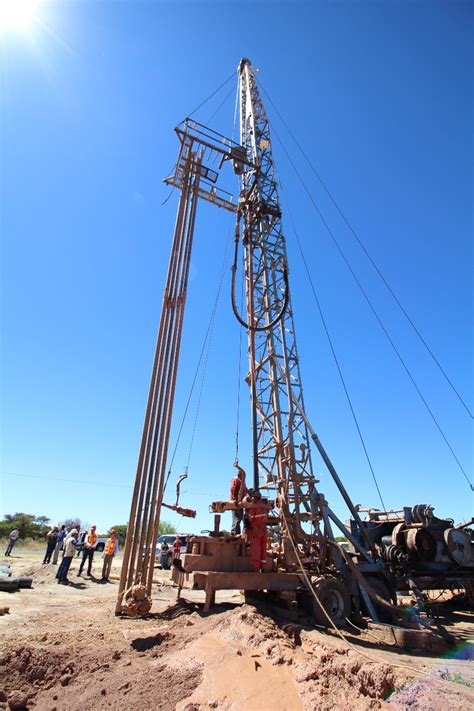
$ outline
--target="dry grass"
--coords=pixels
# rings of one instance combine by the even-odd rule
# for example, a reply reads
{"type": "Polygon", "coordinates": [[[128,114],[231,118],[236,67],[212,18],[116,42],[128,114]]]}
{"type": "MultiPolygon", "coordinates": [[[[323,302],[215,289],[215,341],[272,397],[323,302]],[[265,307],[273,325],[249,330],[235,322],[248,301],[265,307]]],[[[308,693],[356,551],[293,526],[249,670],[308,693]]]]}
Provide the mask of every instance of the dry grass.
{"type": "MultiPolygon", "coordinates": [[[[16,551],[26,550],[35,552],[38,551],[42,551],[46,549],[46,541],[41,540],[37,540],[31,538],[19,539],[15,546],[13,550],[13,556],[16,551]]],[[[0,538],[0,555],[3,555],[4,551],[5,551],[8,544],[8,538],[0,538]]]]}

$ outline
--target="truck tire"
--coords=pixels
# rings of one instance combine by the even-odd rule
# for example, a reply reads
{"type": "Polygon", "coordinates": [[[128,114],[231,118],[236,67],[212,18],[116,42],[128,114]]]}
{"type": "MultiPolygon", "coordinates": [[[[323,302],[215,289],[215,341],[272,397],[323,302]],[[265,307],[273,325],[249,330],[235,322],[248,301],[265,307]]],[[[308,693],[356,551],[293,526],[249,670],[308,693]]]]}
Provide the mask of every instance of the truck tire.
{"type": "Polygon", "coordinates": [[[349,594],[345,585],[338,579],[328,576],[324,576],[313,579],[312,583],[319,600],[327,614],[324,613],[320,606],[311,592],[313,614],[318,624],[325,626],[331,626],[328,617],[336,627],[343,627],[346,623],[346,618],[349,618],[351,614],[351,602],[349,594]]]}
{"type": "Polygon", "coordinates": [[[33,578],[28,576],[21,576],[17,578],[19,588],[31,588],[32,586],[33,578]]]}
{"type": "Polygon", "coordinates": [[[9,577],[10,578],[4,577],[0,577],[0,591],[5,592],[14,592],[18,590],[18,579],[9,577]]]}

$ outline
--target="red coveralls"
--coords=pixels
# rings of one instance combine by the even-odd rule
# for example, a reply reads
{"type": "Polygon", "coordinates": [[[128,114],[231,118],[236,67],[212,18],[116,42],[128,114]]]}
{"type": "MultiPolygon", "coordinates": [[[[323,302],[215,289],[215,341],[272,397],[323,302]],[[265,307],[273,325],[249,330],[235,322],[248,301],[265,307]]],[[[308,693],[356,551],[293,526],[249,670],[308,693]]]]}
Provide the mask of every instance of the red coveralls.
{"type": "Polygon", "coordinates": [[[268,521],[268,508],[264,506],[252,508],[247,510],[247,518],[249,522],[249,536],[251,563],[251,569],[255,572],[259,571],[266,561],[267,555],[267,530],[266,525],[268,521]]]}

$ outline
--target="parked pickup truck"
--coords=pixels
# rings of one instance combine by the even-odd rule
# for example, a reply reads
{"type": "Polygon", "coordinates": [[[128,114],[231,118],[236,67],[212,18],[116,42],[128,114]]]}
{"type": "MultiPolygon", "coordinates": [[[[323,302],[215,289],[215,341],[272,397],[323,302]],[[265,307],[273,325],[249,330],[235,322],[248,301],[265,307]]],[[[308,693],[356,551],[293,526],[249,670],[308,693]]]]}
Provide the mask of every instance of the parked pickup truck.
{"type": "MultiPolygon", "coordinates": [[[[156,550],[156,561],[159,567],[161,564],[161,547],[164,542],[168,543],[169,548],[168,557],[168,563],[167,567],[170,568],[173,552],[173,548],[176,538],[176,534],[167,534],[159,536],[157,541],[156,550]]],[[[180,539],[180,553],[186,552],[187,542],[190,534],[178,534],[180,539]]]]}
{"type": "MultiPolygon", "coordinates": [[[[98,552],[103,552],[105,547],[106,541],[108,540],[108,536],[104,536],[106,537],[98,537],[96,548],[95,550],[98,552]]],[[[75,546],[78,552],[83,550],[83,543],[79,543],[75,546]]]]}

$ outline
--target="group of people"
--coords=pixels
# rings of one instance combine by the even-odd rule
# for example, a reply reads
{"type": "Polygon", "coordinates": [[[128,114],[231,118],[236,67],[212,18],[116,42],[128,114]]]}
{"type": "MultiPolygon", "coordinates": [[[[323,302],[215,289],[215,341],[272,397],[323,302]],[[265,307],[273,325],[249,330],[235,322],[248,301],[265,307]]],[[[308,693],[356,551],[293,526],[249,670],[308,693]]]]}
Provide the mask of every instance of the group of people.
{"type": "MultiPolygon", "coordinates": [[[[82,553],[82,557],[77,574],[80,577],[87,562],[87,571],[86,575],[90,577],[92,573],[92,566],[95,552],[97,547],[98,539],[96,525],[92,525],[90,529],[80,532],[75,528],[63,536],[60,543],[56,543],[56,546],[62,545],[63,549],[63,557],[56,575],[59,584],[69,585],[68,573],[74,556],[77,551],[78,555],[82,553]]],[[[110,529],[108,538],[105,543],[102,555],[103,561],[101,581],[105,582],[109,580],[113,559],[117,552],[118,548],[118,541],[115,529],[110,529]]],[[[48,545],[44,563],[47,562],[48,550],[51,545],[48,540],[48,545]]],[[[54,529],[59,529],[59,533],[62,531],[57,526],[47,535],[49,536],[54,533],[54,529]]]]}
{"type": "MultiPolygon", "coordinates": [[[[63,555],[56,574],[56,578],[59,584],[69,585],[68,574],[74,555],[83,555],[78,569],[77,576],[81,576],[87,562],[87,576],[91,577],[94,555],[98,542],[98,537],[95,525],[81,531],[75,528],[68,531],[65,524],[53,526],[46,535],[46,548],[43,560],[43,565],[50,564],[57,565],[61,550],[63,555]]],[[[111,571],[113,559],[117,552],[119,544],[115,528],[111,529],[104,545],[102,556],[103,560],[102,573],[102,581],[108,581],[111,571]]],[[[5,556],[10,556],[14,546],[20,537],[19,529],[14,529],[10,532],[5,556]]]]}
{"type": "Polygon", "coordinates": [[[232,524],[231,533],[235,535],[241,535],[241,523],[243,523],[243,538],[250,547],[251,569],[255,572],[260,571],[266,563],[267,559],[268,538],[267,533],[269,506],[262,501],[260,490],[247,489],[245,482],[245,471],[235,461],[234,465],[237,469],[237,475],[231,479],[230,494],[230,501],[237,507],[232,512],[232,524]],[[251,507],[242,507],[243,503],[253,504],[251,507]]]}
{"type": "MultiPolygon", "coordinates": [[[[232,523],[231,534],[241,536],[241,526],[243,522],[243,536],[250,549],[251,567],[252,571],[258,571],[263,568],[267,560],[268,537],[267,530],[269,507],[263,500],[259,490],[247,489],[245,482],[245,472],[236,461],[237,475],[231,479],[230,500],[235,507],[232,511],[232,523]],[[250,507],[242,505],[251,503],[250,507]]],[[[62,549],[63,557],[56,575],[59,584],[69,585],[68,574],[74,555],[83,553],[77,574],[80,578],[87,561],[87,576],[91,576],[93,560],[98,540],[96,525],[92,525],[89,530],[79,531],[75,528],[68,532],[63,524],[52,527],[46,536],[47,544],[43,564],[57,564],[62,549]]],[[[118,549],[118,541],[116,531],[112,529],[104,546],[103,555],[102,580],[107,581],[110,575],[113,559],[118,549]]],[[[172,547],[165,542],[161,545],[160,560],[162,569],[168,569],[173,556],[178,556],[181,549],[180,538],[178,534],[172,547]]],[[[14,529],[10,534],[7,549],[4,555],[9,556],[20,535],[18,530],[14,529]]]]}

